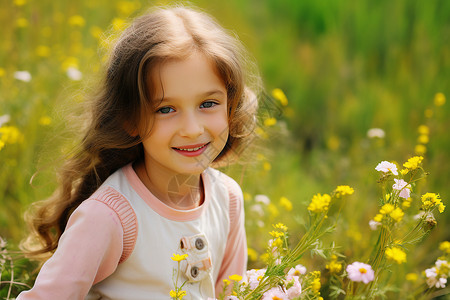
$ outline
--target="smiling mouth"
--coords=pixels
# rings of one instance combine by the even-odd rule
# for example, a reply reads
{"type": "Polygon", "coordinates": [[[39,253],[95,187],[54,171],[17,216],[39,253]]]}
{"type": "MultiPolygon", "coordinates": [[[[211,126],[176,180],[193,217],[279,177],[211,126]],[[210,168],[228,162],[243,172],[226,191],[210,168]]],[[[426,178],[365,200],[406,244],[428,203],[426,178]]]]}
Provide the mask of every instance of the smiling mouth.
{"type": "Polygon", "coordinates": [[[181,151],[194,152],[199,150],[207,146],[208,144],[209,146],[209,142],[205,144],[199,146],[186,148],[184,146],[183,148],[179,147],[173,147],[173,149],[181,151]]]}

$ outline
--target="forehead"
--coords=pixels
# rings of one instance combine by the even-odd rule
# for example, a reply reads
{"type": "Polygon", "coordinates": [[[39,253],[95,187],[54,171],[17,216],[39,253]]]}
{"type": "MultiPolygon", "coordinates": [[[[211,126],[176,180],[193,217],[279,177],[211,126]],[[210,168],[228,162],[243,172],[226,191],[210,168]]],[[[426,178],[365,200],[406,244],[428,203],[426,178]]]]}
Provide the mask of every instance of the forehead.
{"type": "Polygon", "coordinates": [[[157,67],[150,71],[148,86],[151,90],[150,93],[152,99],[197,97],[196,96],[212,90],[217,90],[222,91],[226,96],[226,90],[224,82],[220,76],[214,63],[203,54],[196,51],[189,56],[183,59],[175,59],[160,63],[157,67]]]}

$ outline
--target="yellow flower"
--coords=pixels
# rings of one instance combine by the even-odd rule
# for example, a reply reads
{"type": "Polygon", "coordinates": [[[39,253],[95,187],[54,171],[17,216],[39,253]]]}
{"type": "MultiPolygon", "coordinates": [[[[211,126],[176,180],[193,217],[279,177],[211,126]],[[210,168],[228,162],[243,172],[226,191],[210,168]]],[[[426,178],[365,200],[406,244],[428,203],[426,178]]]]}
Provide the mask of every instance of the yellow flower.
{"type": "Polygon", "coordinates": [[[281,206],[287,211],[292,211],[293,207],[293,206],[290,200],[289,200],[285,197],[281,197],[280,200],[280,206],[281,206]]]}
{"type": "Polygon", "coordinates": [[[307,209],[315,213],[325,212],[328,210],[331,199],[330,195],[326,194],[322,195],[320,193],[313,196],[312,200],[307,209]]]}
{"type": "Polygon", "coordinates": [[[225,286],[231,285],[230,284],[231,282],[227,279],[223,279],[223,282],[225,286]]]}
{"type": "Polygon", "coordinates": [[[42,116],[39,120],[39,124],[45,126],[50,125],[52,120],[51,119],[50,117],[46,116],[42,116]]]}
{"type": "Polygon", "coordinates": [[[28,20],[24,18],[18,18],[16,21],[16,23],[17,27],[22,28],[24,28],[28,26],[29,24],[28,20]]]}
{"type": "Polygon", "coordinates": [[[381,222],[383,217],[383,215],[382,214],[378,214],[374,217],[374,221],[379,222],[381,222]]]}
{"type": "Polygon", "coordinates": [[[394,209],[395,208],[393,204],[388,203],[384,205],[383,205],[379,212],[384,215],[390,214],[394,209]]]}
{"type": "Polygon", "coordinates": [[[286,96],[282,90],[278,88],[276,88],[272,90],[272,96],[280,102],[282,106],[286,106],[288,105],[288,101],[286,96]]]}
{"type": "Polygon", "coordinates": [[[415,156],[409,159],[408,160],[408,161],[403,164],[404,167],[410,170],[414,170],[420,167],[421,164],[423,160],[423,157],[421,156],[415,156]]]}
{"type": "Polygon", "coordinates": [[[409,281],[413,282],[417,281],[418,277],[419,276],[415,273],[410,273],[406,274],[406,277],[405,277],[407,281],[409,281]]]}
{"type": "Polygon", "coordinates": [[[420,125],[418,128],[418,133],[420,134],[429,135],[429,127],[425,125],[420,125]]]}
{"type": "Polygon", "coordinates": [[[398,264],[402,264],[400,263],[406,262],[406,254],[404,251],[397,247],[393,247],[391,248],[387,248],[386,251],[386,257],[391,260],[395,261],[398,264]]]}
{"type": "Polygon", "coordinates": [[[36,55],[42,57],[46,57],[50,56],[50,48],[47,46],[41,45],[36,48],[36,55]]]}
{"type": "Polygon", "coordinates": [[[276,118],[271,117],[264,120],[264,124],[267,128],[268,127],[275,125],[277,122],[276,118]]]}
{"type": "Polygon", "coordinates": [[[66,57],[63,61],[61,66],[64,71],[67,71],[68,68],[72,68],[79,69],[79,62],[77,58],[72,56],[70,57],[66,57]]]}
{"type": "Polygon", "coordinates": [[[415,146],[414,150],[417,155],[424,155],[427,151],[427,150],[426,146],[422,145],[423,144],[419,144],[415,146]]]}
{"type": "Polygon", "coordinates": [[[176,299],[180,299],[181,300],[185,295],[186,297],[186,291],[182,290],[181,290],[177,292],[173,290],[171,290],[169,294],[171,295],[169,296],[176,299]]]}
{"type": "Polygon", "coordinates": [[[439,194],[431,193],[427,193],[423,195],[422,195],[421,199],[423,204],[422,203],[422,208],[426,210],[430,209],[436,206],[438,206],[438,209],[441,214],[445,209],[445,206],[442,202],[439,194]]]}
{"type": "Polygon", "coordinates": [[[331,273],[339,273],[342,269],[342,264],[338,262],[336,261],[338,260],[333,259],[330,263],[326,265],[326,270],[327,268],[330,272],[331,273]]]}
{"type": "Polygon", "coordinates": [[[284,236],[284,234],[285,233],[276,231],[272,231],[268,233],[273,237],[278,238],[284,236]]]}
{"type": "Polygon", "coordinates": [[[229,275],[229,279],[233,281],[238,281],[242,280],[242,276],[235,274],[230,276],[229,275]]]}
{"type": "Polygon", "coordinates": [[[420,135],[417,140],[418,143],[423,144],[427,144],[429,142],[429,138],[428,135],[420,135]]]}
{"type": "Polygon", "coordinates": [[[315,278],[312,283],[311,286],[311,287],[314,292],[314,293],[318,293],[320,291],[321,285],[320,278],[315,278]]]}
{"type": "Polygon", "coordinates": [[[78,15],[73,15],[75,16],[71,16],[68,20],[69,25],[76,27],[83,27],[85,24],[85,20],[82,16],[78,15]]]}
{"type": "Polygon", "coordinates": [[[279,237],[277,238],[274,240],[273,239],[272,246],[277,248],[281,248],[283,244],[283,242],[279,237]]]}
{"type": "Polygon", "coordinates": [[[126,27],[126,22],[122,19],[118,18],[114,18],[112,22],[113,28],[113,29],[117,31],[121,31],[125,29],[126,27]]]}
{"type": "Polygon", "coordinates": [[[341,196],[348,195],[352,195],[354,193],[354,189],[349,186],[345,185],[339,185],[341,186],[337,186],[337,187],[334,192],[335,192],[337,198],[340,198],[341,196]]]}
{"type": "Polygon", "coordinates": [[[175,252],[171,258],[174,261],[179,262],[185,260],[188,256],[188,254],[182,254],[184,255],[175,254],[175,252]]]}
{"type": "Polygon", "coordinates": [[[285,232],[288,230],[288,227],[286,226],[282,223],[278,223],[272,226],[275,227],[273,228],[280,229],[285,232]]]}
{"type": "Polygon", "coordinates": [[[439,246],[439,249],[445,253],[450,254],[450,242],[448,241],[443,241],[445,242],[441,242],[439,246]]]}
{"type": "Polygon", "coordinates": [[[0,127],[0,141],[4,142],[6,144],[14,144],[19,142],[22,140],[22,136],[18,128],[14,126],[2,126],[4,127],[0,127]]]}
{"type": "Polygon", "coordinates": [[[272,203],[269,203],[267,207],[269,212],[272,217],[277,217],[279,215],[279,211],[276,206],[272,203]]]}
{"type": "Polygon", "coordinates": [[[411,205],[412,199],[410,198],[406,199],[402,202],[402,206],[405,210],[405,208],[409,208],[411,205]]]}
{"type": "Polygon", "coordinates": [[[0,77],[3,77],[4,76],[6,72],[5,73],[5,69],[0,67],[0,77]]]}
{"type": "Polygon", "coordinates": [[[132,1],[119,1],[116,5],[117,9],[121,15],[126,16],[130,15],[132,13],[136,10],[140,8],[140,3],[135,1],[131,2],[132,1]]]}
{"type": "Polygon", "coordinates": [[[26,4],[26,0],[15,0],[13,1],[14,5],[18,6],[22,6],[26,4]]]}
{"type": "Polygon", "coordinates": [[[94,38],[99,39],[101,36],[103,32],[103,31],[100,27],[96,26],[92,26],[89,31],[90,33],[94,38]]]}
{"type": "Polygon", "coordinates": [[[435,106],[441,106],[445,104],[446,100],[446,98],[444,94],[442,93],[436,93],[435,97],[434,98],[434,102],[435,106]]]}
{"type": "Polygon", "coordinates": [[[0,150],[2,150],[4,148],[5,144],[1,139],[0,141],[0,150]]]}
{"type": "Polygon", "coordinates": [[[404,213],[401,209],[397,207],[397,208],[394,209],[390,214],[391,218],[395,220],[396,222],[400,222],[402,219],[404,215],[404,213]]]}
{"type": "Polygon", "coordinates": [[[247,251],[249,260],[252,261],[257,261],[258,257],[258,253],[252,248],[248,248],[247,251]]]}
{"type": "Polygon", "coordinates": [[[268,162],[264,162],[263,165],[263,169],[266,171],[270,171],[271,169],[272,168],[270,163],[268,162]]]}

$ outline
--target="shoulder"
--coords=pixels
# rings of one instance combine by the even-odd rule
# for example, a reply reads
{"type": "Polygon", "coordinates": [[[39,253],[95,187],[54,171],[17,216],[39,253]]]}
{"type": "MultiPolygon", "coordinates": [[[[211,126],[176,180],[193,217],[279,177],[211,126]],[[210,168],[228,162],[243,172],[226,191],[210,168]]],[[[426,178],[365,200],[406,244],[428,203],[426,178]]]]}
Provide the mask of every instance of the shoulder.
{"type": "Polygon", "coordinates": [[[104,206],[104,212],[108,211],[109,214],[114,213],[120,222],[123,232],[123,254],[121,260],[121,262],[125,260],[130,255],[134,248],[138,231],[138,224],[136,215],[129,201],[120,193],[115,189],[109,186],[103,186],[92,195],[89,199],[85,201],[86,203],[93,202],[98,204],[91,204],[89,205],[104,206]]]}

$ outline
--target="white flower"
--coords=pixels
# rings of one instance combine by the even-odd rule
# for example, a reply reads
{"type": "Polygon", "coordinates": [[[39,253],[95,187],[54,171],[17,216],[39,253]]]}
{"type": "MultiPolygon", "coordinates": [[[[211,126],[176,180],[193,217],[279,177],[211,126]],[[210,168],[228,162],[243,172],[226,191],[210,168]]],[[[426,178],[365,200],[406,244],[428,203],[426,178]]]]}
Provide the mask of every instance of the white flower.
{"type": "Polygon", "coordinates": [[[392,188],[396,190],[400,191],[399,196],[405,199],[408,199],[410,196],[410,191],[411,185],[410,185],[402,179],[394,179],[395,183],[392,188]]]}
{"type": "Polygon", "coordinates": [[[26,82],[30,82],[32,78],[31,74],[27,71],[16,71],[14,74],[14,78],[18,80],[26,82]]]}
{"type": "Polygon", "coordinates": [[[378,171],[380,171],[386,173],[391,172],[395,175],[398,175],[397,168],[398,167],[394,164],[387,161],[382,161],[377,165],[375,169],[378,171]]]}
{"type": "Polygon", "coordinates": [[[288,276],[297,276],[306,274],[307,269],[303,265],[299,264],[292,268],[288,271],[288,276]]]}
{"type": "Polygon", "coordinates": [[[379,128],[372,128],[368,130],[367,135],[370,138],[384,138],[385,136],[385,131],[379,128]]]}
{"type": "Polygon", "coordinates": [[[254,198],[256,202],[262,203],[266,205],[269,205],[270,204],[270,200],[268,196],[264,195],[255,195],[255,198],[254,198]]]}
{"type": "Polygon", "coordinates": [[[381,224],[382,223],[372,220],[371,221],[370,219],[369,224],[370,229],[374,231],[377,230],[377,229],[381,224]]]}
{"type": "Polygon", "coordinates": [[[2,115],[4,116],[0,116],[0,127],[4,124],[10,121],[10,116],[8,115],[2,115]]]}
{"type": "Polygon", "coordinates": [[[73,67],[69,67],[66,72],[67,75],[71,80],[78,81],[82,79],[82,73],[77,69],[73,67]]]}
{"type": "Polygon", "coordinates": [[[437,275],[437,269],[434,267],[430,268],[425,270],[425,274],[427,278],[435,278],[437,275]]]}
{"type": "Polygon", "coordinates": [[[257,203],[257,204],[252,205],[250,208],[251,211],[257,213],[260,217],[264,216],[264,211],[261,205],[262,204],[257,203]]]}

